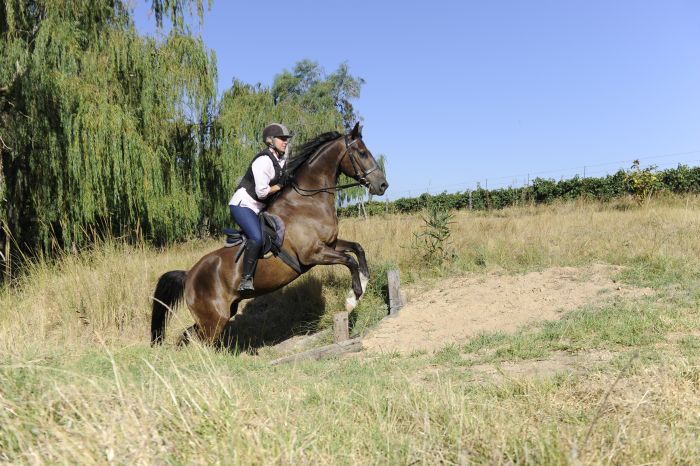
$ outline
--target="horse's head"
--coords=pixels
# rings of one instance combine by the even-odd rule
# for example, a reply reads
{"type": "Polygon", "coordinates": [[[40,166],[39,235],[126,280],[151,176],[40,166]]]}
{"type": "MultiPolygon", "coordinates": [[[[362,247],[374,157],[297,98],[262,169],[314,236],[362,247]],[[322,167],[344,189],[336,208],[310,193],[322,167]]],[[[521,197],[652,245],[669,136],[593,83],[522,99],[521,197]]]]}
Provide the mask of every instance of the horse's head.
{"type": "Polygon", "coordinates": [[[382,195],[388,187],[388,183],[383,172],[379,166],[371,153],[362,140],[361,127],[358,121],[350,134],[345,135],[345,153],[340,164],[340,169],[342,173],[356,180],[369,188],[369,192],[374,195],[382,195]]]}

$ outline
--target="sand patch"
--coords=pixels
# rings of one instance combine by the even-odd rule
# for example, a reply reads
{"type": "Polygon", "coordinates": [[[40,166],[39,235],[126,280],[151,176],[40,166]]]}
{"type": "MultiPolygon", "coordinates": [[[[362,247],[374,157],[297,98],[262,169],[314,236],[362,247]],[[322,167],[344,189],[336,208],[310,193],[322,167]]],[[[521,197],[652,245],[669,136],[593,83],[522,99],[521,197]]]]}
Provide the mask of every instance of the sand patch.
{"type": "Polygon", "coordinates": [[[513,332],[519,328],[539,321],[559,319],[564,312],[607,300],[641,296],[651,294],[653,290],[637,288],[617,282],[613,277],[620,271],[621,267],[596,264],[583,268],[557,267],[521,275],[490,274],[486,275],[471,275],[443,280],[429,290],[407,289],[408,303],[396,317],[386,318],[363,338],[363,348],[368,352],[394,352],[407,353],[424,350],[435,351],[451,343],[461,344],[477,334],[487,332],[513,332]]]}

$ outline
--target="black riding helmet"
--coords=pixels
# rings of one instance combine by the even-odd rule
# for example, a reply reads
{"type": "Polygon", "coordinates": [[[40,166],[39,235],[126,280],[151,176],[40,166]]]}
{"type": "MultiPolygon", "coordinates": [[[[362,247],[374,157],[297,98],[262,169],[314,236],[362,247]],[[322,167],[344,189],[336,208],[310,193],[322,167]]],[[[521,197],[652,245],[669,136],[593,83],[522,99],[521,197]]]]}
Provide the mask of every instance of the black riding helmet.
{"type": "Polygon", "coordinates": [[[287,139],[292,137],[292,135],[288,129],[284,125],[277,123],[272,123],[264,128],[263,133],[263,141],[268,145],[272,143],[272,138],[276,137],[281,138],[285,138],[287,139]]]}

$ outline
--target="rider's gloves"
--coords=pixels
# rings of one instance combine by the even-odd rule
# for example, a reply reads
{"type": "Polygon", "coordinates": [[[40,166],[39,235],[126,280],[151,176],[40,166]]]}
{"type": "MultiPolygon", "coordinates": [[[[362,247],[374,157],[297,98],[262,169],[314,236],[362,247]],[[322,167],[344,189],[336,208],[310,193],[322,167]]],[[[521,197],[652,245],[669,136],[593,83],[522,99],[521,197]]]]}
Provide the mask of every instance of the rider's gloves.
{"type": "Polygon", "coordinates": [[[291,183],[292,180],[292,176],[286,171],[282,171],[282,172],[278,181],[279,186],[285,186],[291,183]]]}

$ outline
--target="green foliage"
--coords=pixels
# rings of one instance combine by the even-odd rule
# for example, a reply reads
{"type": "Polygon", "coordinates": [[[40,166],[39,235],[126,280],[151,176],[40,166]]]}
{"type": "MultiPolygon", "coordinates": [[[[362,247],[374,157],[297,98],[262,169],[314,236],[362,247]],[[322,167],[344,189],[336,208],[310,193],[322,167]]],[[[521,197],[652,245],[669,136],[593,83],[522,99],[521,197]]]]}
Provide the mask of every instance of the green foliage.
{"type": "Polygon", "coordinates": [[[696,193],[700,192],[700,167],[695,167],[691,168],[685,165],[680,165],[675,169],[670,169],[657,172],[658,180],[662,189],[675,193],[696,193]]]}
{"type": "MultiPolygon", "coordinates": [[[[203,0],[197,0],[193,2],[190,0],[151,0],[152,6],[156,21],[158,27],[163,27],[163,23],[164,17],[169,18],[173,28],[182,33],[188,32],[187,25],[185,21],[187,14],[192,15],[192,7],[196,8],[197,14],[201,24],[203,20],[204,10],[203,0]]],[[[207,0],[207,6],[211,9],[212,0],[207,0]]]]}
{"type": "Polygon", "coordinates": [[[276,77],[271,89],[271,93],[275,104],[286,103],[292,104],[307,114],[330,113],[333,117],[332,121],[334,127],[342,127],[348,132],[358,119],[350,100],[360,98],[360,91],[365,80],[350,75],[347,64],[341,64],[337,71],[325,77],[324,72],[316,62],[309,60],[301,60],[291,72],[286,70],[276,77]]]}
{"type": "Polygon", "coordinates": [[[8,26],[1,38],[3,71],[1,87],[9,89],[2,104],[0,133],[7,144],[2,153],[5,210],[2,219],[22,251],[48,251],[86,244],[94,238],[108,235],[146,237],[157,243],[188,234],[200,220],[196,202],[202,191],[197,179],[206,146],[205,130],[215,93],[215,61],[200,40],[175,29],[161,42],[137,35],[124,2],[84,1],[34,1],[18,7],[8,2],[6,6],[8,26]]]}
{"type": "Polygon", "coordinates": [[[450,247],[449,239],[451,235],[450,227],[454,215],[449,211],[443,208],[438,204],[430,204],[425,210],[422,218],[424,223],[421,233],[414,233],[414,244],[422,262],[428,264],[438,266],[447,260],[452,259],[454,255],[450,247]]]}
{"type": "Polygon", "coordinates": [[[652,166],[641,169],[639,160],[634,160],[632,166],[625,174],[625,183],[629,191],[631,192],[638,203],[642,203],[649,200],[655,189],[660,186],[658,177],[655,173],[656,167],[652,166]]]}
{"type": "Polygon", "coordinates": [[[603,200],[609,200],[626,194],[627,192],[624,182],[624,171],[618,171],[617,173],[600,178],[581,178],[577,176],[567,180],[556,181],[551,179],[536,178],[526,197],[533,200],[537,203],[546,203],[554,201],[557,199],[576,199],[580,197],[603,200]]]}

